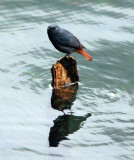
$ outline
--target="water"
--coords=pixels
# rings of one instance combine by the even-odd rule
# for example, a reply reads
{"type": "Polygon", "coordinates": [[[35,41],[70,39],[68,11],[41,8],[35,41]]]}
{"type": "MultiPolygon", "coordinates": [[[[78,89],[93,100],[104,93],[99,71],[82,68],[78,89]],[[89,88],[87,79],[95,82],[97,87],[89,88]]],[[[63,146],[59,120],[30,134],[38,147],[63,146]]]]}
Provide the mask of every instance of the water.
{"type": "Polygon", "coordinates": [[[64,1],[59,0],[55,1],[36,0],[0,0],[0,60],[0,132],[0,159],[3,160],[38,160],[47,160],[51,159],[56,160],[72,160],[81,159],[85,160],[89,159],[94,160],[132,160],[134,156],[134,118],[133,114],[134,98],[134,55],[133,51],[134,35],[134,0],[117,0],[119,1],[109,0],[97,1],[92,0],[88,1],[84,0],[64,1]],[[47,32],[47,26],[52,23],[56,23],[62,27],[72,32],[87,47],[86,51],[92,55],[93,61],[89,62],[82,56],[74,52],[73,57],[77,60],[77,64],[80,80],[77,94],[71,107],[71,111],[65,111],[65,116],[62,112],[52,108],[51,103],[52,90],[51,85],[51,66],[60,58],[65,54],[57,52],[48,39],[47,32]]]}

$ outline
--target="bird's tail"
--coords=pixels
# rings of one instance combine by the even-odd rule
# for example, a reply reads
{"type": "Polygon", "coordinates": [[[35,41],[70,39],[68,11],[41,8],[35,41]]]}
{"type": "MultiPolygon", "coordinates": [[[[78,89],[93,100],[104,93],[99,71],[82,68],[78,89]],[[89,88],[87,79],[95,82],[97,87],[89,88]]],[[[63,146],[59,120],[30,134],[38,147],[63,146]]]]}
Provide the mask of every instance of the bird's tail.
{"type": "Polygon", "coordinates": [[[83,55],[88,61],[91,61],[92,59],[93,58],[82,49],[76,49],[76,52],[83,55]]]}

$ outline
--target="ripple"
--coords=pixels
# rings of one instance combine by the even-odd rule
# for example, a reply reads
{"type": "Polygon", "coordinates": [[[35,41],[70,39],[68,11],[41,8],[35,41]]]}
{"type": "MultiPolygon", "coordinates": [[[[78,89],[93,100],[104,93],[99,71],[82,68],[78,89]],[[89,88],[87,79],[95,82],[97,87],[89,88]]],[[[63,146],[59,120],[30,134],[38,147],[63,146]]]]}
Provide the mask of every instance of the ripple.
{"type": "Polygon", "coordinates": [[[0,151],[1,159],[7,160],[12,159],[38,159],[53,157],[53,159],[83,159],[89,157],[92,159],[108,159],[112,160],[127,159],[132,159],[134,142],[133,139],[133,124],[134,120],[133,116],[134,96],[134,78],[133,61],[134,57],[133,50],[133,44],[134,40],[133,31],[133,15],[134,3],[132,0],[120,1],[107,0],[103,1],[92,1],[88,2],[85,0],[64,1],[60,0],[56,1],[50,0],[45,2],[42,0],[35,1],[29,0],[12,0],[12,2],[8,0],[0,1],[0,22],[0,30],[1,34],[0,45],[1,52],[0,57],[1,61],[0,66],[0,75],[1,79],[0,88],[0,105],[1,103],[0,118],[1,141],[0,151]],[[76,98],[71,107],[71,116],[69,111],[66,116],[57,110],[53,110],[51,106],[51,97],[52,93],[51,82],[51,66],[59,59],[65,55],[57,51],[49,41],[47,34],[47,26],[51,23],[56,23],[62,27],[72,32],[81,42],[86,48],[86,52],[91,54],[93,58],[92,62],[86,61],[83,56],[76,54],[71,54],[77,61],[78,72],[80,77],[79,88],[76,98]],[[61,138],[57,148],[49,147],[49,134],[51,129],[55,130],[55,127],[61,119],[60,129],[56,126],[56,131],[61,134],[61,138]],[[91,113],[92,115],[89,119],[84,116],[91,113]],[[64,129],[64,137],[63,134],[62,129],[64,129]]]}

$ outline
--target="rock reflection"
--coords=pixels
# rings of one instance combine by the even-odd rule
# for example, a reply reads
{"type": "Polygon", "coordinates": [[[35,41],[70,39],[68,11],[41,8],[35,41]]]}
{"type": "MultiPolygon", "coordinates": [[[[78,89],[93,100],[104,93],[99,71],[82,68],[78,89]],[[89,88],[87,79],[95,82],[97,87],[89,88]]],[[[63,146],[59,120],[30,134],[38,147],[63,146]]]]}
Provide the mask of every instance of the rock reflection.
{"type": "Polygon", "coordinates": [[[86,121],[87,118],[91,116],[91,113],[88,114],[84,116],[79,116],[69,115],[57,116],[59,117],[55,120],[54,121],[54,125],[55,126],[51,127],[49,135],[49,146],[52,147],[58,147],[60,141],[64,140],[68,140],[67,136],[70,134],[74,134],[73,133],[80,129],[84,121],[86,121]]]}
{"type": "Polygon", "coordinates": [[[60,111],[63,111],[65,109],[71,109],[71,106],[74,101],[75,101],[78,88],[78,83],[76,83],[76,84],[64,87],[57,89],[53,89],[52,94],[51,100],[51,104],[52,108],[56,109],[60,111]]]}
{"type": "MultiPolygon", "coordinates": [[[[82,125],[84,121],[86,121],[87,118],[91,116],[91,113],[90,113],[84,116],[83,116],[65,115],[65,114],[61,116],[57,116],[59,117],[55,120],[54,121],[54,127],[53,125],[50,129],[49,138],[49,146],[52,147],[56,147],[58,146],[60,141],[64,140],[68,140],[67,136],[70,134],[72,134],[81,128],[82,125]]],[[[64,109],[71,109],[71,106],[73,103],[75,101],[78,88],[78,83],[77,83],[70,86],[63,87],[58,89],[53,89],[52,91],[51,104],[52,108],[56,109],[60,111],[64,111],[64,109]]]]}

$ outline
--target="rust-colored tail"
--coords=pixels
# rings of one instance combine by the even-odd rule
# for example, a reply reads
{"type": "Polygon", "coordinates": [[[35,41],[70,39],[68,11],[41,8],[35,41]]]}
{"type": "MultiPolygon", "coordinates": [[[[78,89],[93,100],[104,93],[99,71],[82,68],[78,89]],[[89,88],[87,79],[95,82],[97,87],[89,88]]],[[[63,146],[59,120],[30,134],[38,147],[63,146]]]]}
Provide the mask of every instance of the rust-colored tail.
{"type": "Polygon", "coordinates": [[[88,61],[91,61],[92,59],[93,58],[82,49],[76,49],[76,52],[83,55],[88,61]]]}

